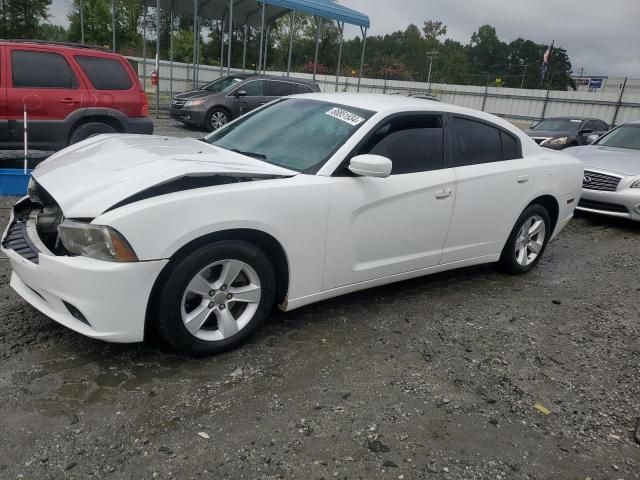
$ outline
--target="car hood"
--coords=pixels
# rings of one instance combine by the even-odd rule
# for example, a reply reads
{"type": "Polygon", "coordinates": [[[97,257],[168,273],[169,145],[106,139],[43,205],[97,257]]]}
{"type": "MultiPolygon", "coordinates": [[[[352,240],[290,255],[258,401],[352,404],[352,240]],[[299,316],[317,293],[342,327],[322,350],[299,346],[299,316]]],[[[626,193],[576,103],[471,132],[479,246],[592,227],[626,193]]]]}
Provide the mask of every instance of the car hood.
{"type": "Polygon", "coordinates": [[[208,90],[198,89],[188,91],[184,92],[174,95],[173,99],[183,99],[183,100],[199,98],[212,96],[217,94],[208,90]]]}
{"type": "Polygon", "coordinates": [[[51,156],[33,171],[33,178],[54,198],[67,218],[94,218],[129,197],[153,187],[186,177],[203,177],[268,178],[294,176],[297,172],[276,166],[253,158],[216,147],[192,138],[178,138],[158,136],[109,134],[96,136],[62,150],[51,156]]]}
{"type": "Polygon", "coordinates": [[[584,163],[585,168],[592,168],[609,171],[627,176],[640,175],[640,151],[631,149],[592,145],[566,148],[564,151],[572,155],[584,163]]]}
{"type": "Polygon", "coordinates": [[[571,136],[576,135],[576,132],[568,131],[551,131],[535,130],[529,129],[524,131],[528,136],[533,137],[542,137],[546,138],[548,137],[552,138],[554,137],[571,136]]]}

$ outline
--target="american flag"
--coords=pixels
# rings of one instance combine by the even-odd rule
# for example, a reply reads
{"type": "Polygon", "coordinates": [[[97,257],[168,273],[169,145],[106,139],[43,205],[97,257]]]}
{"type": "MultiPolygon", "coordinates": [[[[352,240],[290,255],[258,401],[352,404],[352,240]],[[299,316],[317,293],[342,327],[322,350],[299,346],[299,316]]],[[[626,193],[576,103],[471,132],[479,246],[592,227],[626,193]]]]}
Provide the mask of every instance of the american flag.
{"type": "Polygon", "coordinates": [[[545,79],[544,78],[548,69],[549,60],[553,50],[554,41],[553,40],[543,55],[543,61],[541,69],[541,81],[545,79]]]}

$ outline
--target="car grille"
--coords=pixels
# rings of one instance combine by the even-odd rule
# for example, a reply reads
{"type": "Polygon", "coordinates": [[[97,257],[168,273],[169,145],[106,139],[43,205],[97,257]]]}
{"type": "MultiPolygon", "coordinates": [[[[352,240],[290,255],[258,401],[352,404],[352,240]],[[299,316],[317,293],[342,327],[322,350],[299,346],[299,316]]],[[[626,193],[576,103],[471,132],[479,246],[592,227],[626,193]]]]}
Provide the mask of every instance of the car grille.
{"type": "Polygon", "coordinates": [[[186,100],[178,99],[173,98],[171,102],[171,107],[176,109],[180,109],[185,106],[186,100]]]}
{"type": "Polygon", "coordinates": [[[20,220],[16,220],[11,224],[3,241],[2,246],[6,249],[11,249],[26,259],[37,264],[39,261],[38,250],[28,238],[26,228],[26,222],[20,220]]]}
{"type": "Polygon", "coordinates": [[[620,177],[609,175],[591,171],[585,170],[583,180],[583,188],[586,189],[602,191],[616,191],[621,179],[620,177]]]}
{"type": "Polygon", "coordinates": [[[578,207],[602,211],[620,213],[629,213],[628,209],[625,206],[606,202],[594,201],[593,200],[581,199],[578,204],[578,207]]]}

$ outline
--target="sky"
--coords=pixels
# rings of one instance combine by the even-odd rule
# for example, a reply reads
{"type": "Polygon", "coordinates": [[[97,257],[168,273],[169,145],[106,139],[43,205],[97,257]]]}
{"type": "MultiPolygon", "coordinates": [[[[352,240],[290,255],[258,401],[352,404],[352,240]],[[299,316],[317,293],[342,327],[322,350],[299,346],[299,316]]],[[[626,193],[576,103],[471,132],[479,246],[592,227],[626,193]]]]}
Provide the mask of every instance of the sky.
{"type": "MultiPolygon", "coordinates": [[[[640,77],[640,0],[423,0],[340,0],[341,4],[368,14],[371,21],[371,35],[382,35],[398,30],[404,30],[409,23],[414,23],[420,27],[425,20],[442,20],[448,27],[447,37],[468,44],[471,35],[482,24],[493,24],[501,41],[509,42],[520,37],[540,43],[549,43],[554,39],[556,45],[566,49],[571,60],[574,73],[578,74],[583,68],[586,75],[598,75],[640,77]]],[[[53,0],[50,22],[65,25],[69,24],[66,17],[72,0],[53,0]]],[[[352,37],[359,33],[358,27],[346,27],[345,36],[352,37]]]]}

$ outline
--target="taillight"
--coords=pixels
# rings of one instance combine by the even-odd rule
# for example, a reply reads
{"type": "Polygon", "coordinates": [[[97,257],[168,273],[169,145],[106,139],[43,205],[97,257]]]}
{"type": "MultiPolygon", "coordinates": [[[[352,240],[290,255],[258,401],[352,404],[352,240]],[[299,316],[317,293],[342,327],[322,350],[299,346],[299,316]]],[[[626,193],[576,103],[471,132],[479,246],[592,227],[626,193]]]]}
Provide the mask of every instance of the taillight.
{"type": "Polygon", "coordinates": [[[141,117],[145,117],[149,115],[149,105],[147,97],[145,91],[141,92],[141,117]]]}

